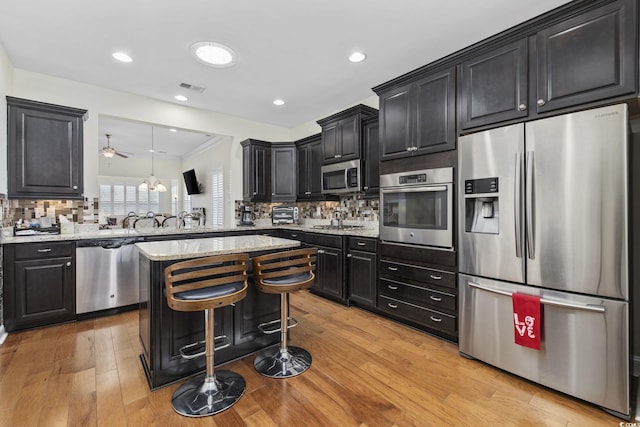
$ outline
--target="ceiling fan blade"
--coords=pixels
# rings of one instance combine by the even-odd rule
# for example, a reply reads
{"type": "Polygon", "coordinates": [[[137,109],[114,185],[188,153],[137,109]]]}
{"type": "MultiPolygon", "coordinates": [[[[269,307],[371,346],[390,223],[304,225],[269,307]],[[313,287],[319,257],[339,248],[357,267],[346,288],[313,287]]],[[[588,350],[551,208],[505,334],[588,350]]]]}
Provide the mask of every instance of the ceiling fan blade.
{"type": "Polygon", "coordinates": [[[123,158],[128,158],[128,156],[123,154],[120,152],[116,151],[114,154],[123,158]]]}

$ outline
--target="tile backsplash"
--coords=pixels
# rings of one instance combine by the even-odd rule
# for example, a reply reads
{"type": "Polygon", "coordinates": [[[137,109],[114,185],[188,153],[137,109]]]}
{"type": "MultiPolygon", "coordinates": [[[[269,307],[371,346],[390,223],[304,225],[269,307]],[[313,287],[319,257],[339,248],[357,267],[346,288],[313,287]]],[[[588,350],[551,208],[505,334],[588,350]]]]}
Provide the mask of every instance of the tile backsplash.
{"type": "Polygon", "coordinates": [[[99,203],[97,198],[90,199],[86,198],[83,200],[40,200],[4,199],[5,205],[3,211],[3,227],[11,227],[18,219],[25,219],[29,220],[46,216],[53,218],[57,221],[60,215],[65,216],[68,220],[79,224],[86,223],[98,223],[99,219],[99,203]]]}
{"type": "Polygon", "coordinates": [[[271,220],[271,207],[282,204],[297,206],[299,209],[299,214],[301,222],[305,220],[329,220],[338,216],[345,220],[356,221],[366,221],[377,222],[379,219],[379,199],[363,199],[356,196],[341,196],[339,201],[311,202],[273,203],[246,203],[242,201],[235,201],[236,220],[240,220],[240,207],[244,205],[249,206],[253,211],[257,220],[271,220]]]}

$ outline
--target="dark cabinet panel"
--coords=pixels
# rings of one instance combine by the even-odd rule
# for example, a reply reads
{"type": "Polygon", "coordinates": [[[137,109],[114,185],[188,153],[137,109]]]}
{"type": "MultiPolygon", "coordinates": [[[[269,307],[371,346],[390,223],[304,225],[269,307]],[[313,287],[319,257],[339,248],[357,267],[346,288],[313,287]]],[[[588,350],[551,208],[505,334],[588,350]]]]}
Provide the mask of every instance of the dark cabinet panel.
{"type": "Polygon", "coordinates": [[[329,247],[318,247],[317,264],[316,262],[317,273],[317,277],[312,289],[328,296],[341,300],[345,299],[344,287],[343,250],[329,247]]]}
{"type": "Polygon", "coordinates": [[[271,146],[268,142],[250,139],[240,142],[243,149],[243,200],[253,202],[269,202],[271,198],[271,146]]]}
{"type": "Polygon", "coordinates": [[[536,107],[538,112],[542,112],[632,93],[636,91],[636,45],[635,41],[636,25],[636,1],[622,0],[565,21],[539,32],[536,37],[537,91],[536,107]]]}
{"type": "Polygon", "coordinates": [[[527,69],[528,57],[527,40],[523,39],[503,47],[464,61],[461,66],[461,92],[460,96],[461,112],[461,125],[463,129],[527,116],[527,99],[528,77],[527,69]]]}
{"type": "Polygon", "coordinates": [[[318,134],[296,142],[297,148],[297,170],[298,190],[297,199],[302,201],[321,200],[327,199],[322,193],[321,168],[323,160],[322,157],[322,148],[321,135],[318,134]]]}
{"type": "Polygon", "coordinates": [[[5,324],[8,331],[37,327],[66,321],[75,320],[75,259],[73,243],[53,243],[43,246],[45,244],[25,244],[16,245],[5,245],[4,256],[5,284],[5,324]]]}
{"type": "Polygon", "coordinates": [[[363,105],[359,105],[340,112],[317,122],[322,128],[322,153],[323,164],[337,163],[338,162],[359,159],[361,155],[362,134],[361,134],[362,120],[368,117],[377,116],[378,112],[376,109],[363,105]]]}
{"type": "Polygon", "coordinates": [[[349,277],[349,301],[365,307],[376,307],[377,271],[376,239],[371,239],[357,238],[349,237],[349,253],[347,253],[349,277]],[[355,246],[360,249],[350,249],[355,246]]]}
{"type": "Polygon", "coordinates": [[[292,142],[285,144],[272,144],[271,161],[271,202],[292,202],[296,201],[297,191],[297,174],[296,147],[292,142]]]}
{"type": "Polygon", "coordinates": [[[419,78],[408,84],[380,93],[380,131],[381,161],[399,158],[450,150],[455,148],[456,129],[455,116],[456,109],[455,82],[456,71],[454,66],[439,72],[434,72],[419,78]]]}
{"type": "Polygon", "coordinates": [[[81,199],[83,195],[83,120],[86,110],[43,103],[11,97],[7,97],[8,113],[8,197],[15,198],[81,199]]]}
{"type": "Polygon", "coordinates": [[[379,135],[379,121],[377,116],[363,121],[363,145],[362,168],[363,189],[366,194],[379,195],[380,156],[379,135]]]}

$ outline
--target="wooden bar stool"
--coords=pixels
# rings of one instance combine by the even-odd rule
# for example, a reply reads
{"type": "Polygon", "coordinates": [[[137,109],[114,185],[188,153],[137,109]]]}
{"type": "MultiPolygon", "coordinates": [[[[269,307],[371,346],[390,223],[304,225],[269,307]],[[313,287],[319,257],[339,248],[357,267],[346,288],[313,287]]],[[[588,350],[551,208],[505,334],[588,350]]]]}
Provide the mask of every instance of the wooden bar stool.
{"type": "Polygon", "coordinates": [[[288,329],[297,325],[297,320],[289,318],[289,293],[308,288],[312,285],[315,277],[313,271],[315,267],[317,248],[306,248],[258,256],[253,259],[253,266],[256,286],[261,292],[281,295],[281,318],[275,321],[261,324],[260,329],[266,333],[273,333],[280,332],[281,340],[279,348],[269,348],[260,353],[255,360],[254,366],[257,371],[266,376],[274,378],[287,378],[301,374],[310,367],[312,358],[308,352],[301,348],[288,345],[288,329]],[[279,323],[279,328],[273,329],[268,327],[275,323],[279,323]],[[294,323],[289,325],[291,319],[294,323]]]}
{"type": "Polygon", "coordinates": [[[238,254],[214,256],[179,262],[165,268],[165,287],[167,302],[170,308],[177,311],[204,311],[205,319],[205,351],[197,354],[186,354],[195,344],[183,347],[180,351],[183,357],[191,358],[204,354],[206,358],[206,372],[195,376],[179,387],[173,395],[172,404],[175,411],[183,416],[198,417],[212,415],[227,409],[237,402],[244,393],[246,386],[244,378],[238,374],[230,371],[214,371],[215,338],[214,333],[214,309],[230,305],[245,298],[247,291],[247,270],[248,254],[238,254]]]}

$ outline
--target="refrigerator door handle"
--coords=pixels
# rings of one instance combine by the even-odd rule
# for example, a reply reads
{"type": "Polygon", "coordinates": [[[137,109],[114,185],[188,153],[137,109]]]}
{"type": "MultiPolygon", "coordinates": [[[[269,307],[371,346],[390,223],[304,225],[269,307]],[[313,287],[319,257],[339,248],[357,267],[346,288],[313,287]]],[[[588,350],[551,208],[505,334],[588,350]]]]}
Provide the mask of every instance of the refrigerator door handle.
{"type": "MultiPolygon", "coordinates": [[[[589,305],[566,302],[562,301],[552,300],[541,298],[540,301],[541,304],[553,306],[563,308],[567,308],[588,311],[600,313],[605,313],[605,307],[601,305],[589,305]]],[[[474,288],[488,292],[506,296],[510,298],[512,297],[512,293],[510,292],[492,288],[485,285],[481,285],[477,283],[469,281],[468,283],[469,287],[474,288]]]]}
{"type": "Polygon", "coordinates": [[[534,228],[534,220],[533,216],[534,208],[534,197],[533,193],[534,185],[533,175],[534,163],[534,152],[529,150],[526,154],[526,220],[527,222],[526,227],[527,239],[528,259],[535,259],[534,228]]]}
{"type": "Polygon", "coordinates": [[[521,225],[521,177],[521,154],[518,150],[515,157],[515,181],[514,202],[515,244],[516,258],[522,258],[521,225]]]}

